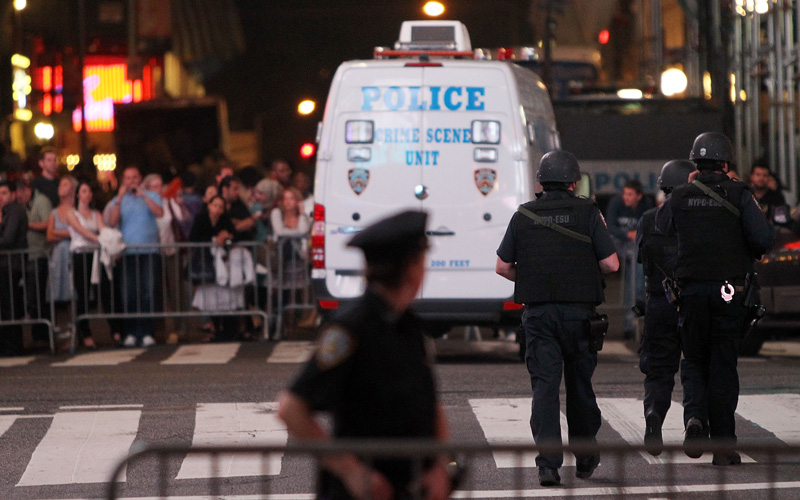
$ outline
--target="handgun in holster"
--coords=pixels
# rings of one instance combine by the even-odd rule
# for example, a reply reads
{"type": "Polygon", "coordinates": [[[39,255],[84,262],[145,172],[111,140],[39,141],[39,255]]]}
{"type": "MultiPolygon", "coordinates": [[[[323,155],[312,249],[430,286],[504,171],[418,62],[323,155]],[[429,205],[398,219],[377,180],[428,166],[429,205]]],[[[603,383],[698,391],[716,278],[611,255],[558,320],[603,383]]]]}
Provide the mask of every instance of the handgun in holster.
{"type": "Polygon", "coordinates": [[[604,314],[595,314],[594,316],[586,320],[586,330],[589,340],[589,347],[591,352],[597,352],[602,350],[605,337],[609,327],[608,315],[604,314]]]}
{"type": "Polygon", "coordinates": [[[757,281],[757,273],[753,272],[746,275],[745,280],[743,306],[747,309],[745,329],[743,338],[753,331],[756,325],[766,313],[766,309],[762,304],[758,304],[758,293],[760,286],[757,281]]]}

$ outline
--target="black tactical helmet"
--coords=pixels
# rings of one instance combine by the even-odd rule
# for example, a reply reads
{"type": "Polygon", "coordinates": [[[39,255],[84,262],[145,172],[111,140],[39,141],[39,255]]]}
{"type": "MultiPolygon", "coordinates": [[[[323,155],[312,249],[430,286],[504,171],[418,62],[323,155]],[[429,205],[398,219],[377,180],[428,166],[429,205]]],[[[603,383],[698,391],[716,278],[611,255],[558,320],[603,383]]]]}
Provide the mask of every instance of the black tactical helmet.
{"type": "Polygon", "coordinates": [[[567,183],[580,181],[581,177],[579,166],[577,160],[574,155],[565,151],[557,150],[546,153],[541,159],[539,163],[539,169],[536,176],[536,180],[541,183],[550,182],[562,182],[567,183]]]}
{"type": "Polygon", "coordinates": [[[704,159],[725,162],[732,162],[734,157],[732,144],[728,137],[721,133],[717,132],[708,132],[698,135],[694,142],[689,159],[695,161],[704,159]]]}
{"type": "Polygon", "coordinates": [[[657,186],[662,189],[667,188],[673,188],[687,183],[689,174],[696,170],[694,163],[688,160],[671,160],[662,167],[660,175],[657,181],[657,186]]]}

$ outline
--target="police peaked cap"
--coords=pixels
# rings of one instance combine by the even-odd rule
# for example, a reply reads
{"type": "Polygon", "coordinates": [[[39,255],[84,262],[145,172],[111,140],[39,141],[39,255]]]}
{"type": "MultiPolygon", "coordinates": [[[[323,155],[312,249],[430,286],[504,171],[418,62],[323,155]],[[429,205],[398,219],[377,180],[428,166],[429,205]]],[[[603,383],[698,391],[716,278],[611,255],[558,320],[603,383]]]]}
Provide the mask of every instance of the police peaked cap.
{"type": "Polygon", "coordinates": [[[364,253],[367,262],[371,264],[399,263],[409,257],[425,251],[427,247],[426,227],[427,213],[421,211],[407,210],[383,219],[368,226],[353,236],[347,245],[351,247],[360,248],[364,253]]]}
{"type": "Polygon", "coordinates": [[[541,159],[536,176],[536,180],[541,183],[550,182],[561,182],[563,183],[576,182],[581,179],[581,175],[577,159],[574,155],[566,151],[558,150],[547,152],[541,159]]]}

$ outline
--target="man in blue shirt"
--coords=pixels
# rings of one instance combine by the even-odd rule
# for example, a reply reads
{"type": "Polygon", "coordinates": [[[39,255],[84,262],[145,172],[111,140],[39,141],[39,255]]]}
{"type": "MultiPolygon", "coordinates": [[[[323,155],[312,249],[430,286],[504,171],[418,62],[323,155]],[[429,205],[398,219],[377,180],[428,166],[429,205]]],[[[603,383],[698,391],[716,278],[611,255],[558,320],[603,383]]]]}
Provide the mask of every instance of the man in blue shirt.
{"type": "Polygon", "coordinates": [[[637,180],[633,179],[625,183],[622,194],[611,199],[608,206],[606,220],[610,232],[617,246],[617,252],[623,264],[623,279],[624,303],[626,310],[624,325],[624,338],[629,339],[634,337],[634,329],[635,315],[630,309],[635,303],[644,301],[644,277],[641,264],[637,263],[636,229],[642,214],[653,206],[648,198],[643,197],[642,184],[637,180]]]}
{"type": "MultiPolygon", "coordinates": [[[[163,215],[161,195],[140,188],[142,177],[138,167],[130,166],[124,170],[121,184],[117,195],[110,203],[109,224],[119,227],[123,241],[127,246],[138,245],[158,244],[160,241],[156,218],[163,215]]],[[[161,275],[161,257],[156,246],[127,248],[124,255],[121,283],[116,284],[121,290],[125,313],[149,313],[155,310],[155,289],[157,282],[157,277],[161,275]]],[[[125,319],[125,339],[123,344],[127,347],[135,347],[138,342],[145,347],[154,345],[154,320],[151,318],[125,319]]]]}

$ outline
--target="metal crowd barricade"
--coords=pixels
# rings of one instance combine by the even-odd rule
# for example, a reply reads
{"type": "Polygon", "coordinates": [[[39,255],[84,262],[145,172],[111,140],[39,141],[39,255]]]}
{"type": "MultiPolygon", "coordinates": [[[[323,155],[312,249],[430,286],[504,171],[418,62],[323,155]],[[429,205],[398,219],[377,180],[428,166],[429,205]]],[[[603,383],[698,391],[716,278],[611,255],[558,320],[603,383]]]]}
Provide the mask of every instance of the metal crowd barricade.
{"type": "MultiPolygon", "coordinates": [[[[314,465],[305,484],[291,483],[296,487],[312,489],[321,458],[331,454],[353,453],[368,463],[373,460],[388,458],[409,460],[414,478],[421,476],[424,463],[434,457],[445,457],[450,461],[449,471],[458,481],[451,498],[531,498],[545,495],[596,498],[623,499],[633,497],[658,497],[697,494],[699,498],[724,499],[734,495],[739,498],[749,490],[766,491],[765,498],[777,498],[780,491],[795,499],[800,493],[800,483],[796,479],[796,469],[800,453],[800,444],[737,444],[735,450],[755,458],[757,466],[723,466],[701,475],[703,480],[686,480],[681,468],[695,468],[699,465],[679,461],[684,453],[680,445],[665,445],[657,471],[650,464],[642,469],[641,457],[647,453],[643,445],[613,444],[550,446],[474,443],[446,444],[429,441],[397,440],[315,442],[298,443],[287,446],[226,446],[204,447],[147,446],[135,450],[117,465],[107,485],[107,500],[115,500],[122,497],[177,498],[170,493],[186,486],[185,481],[173,478],[175,467],[167,463],[191,456],[204,455],[208,457],[209,475],[205,480],[209,498],[243,497],[243,487],[248,487],[246,499],[308,498],[311,491],[292,492],[276,491],[275,485],[283,475],[270,474],[267,462],[274,456],[293,459],[299,456],[314,465]],[[575,483],[562,472],[565,480],[560,488],[543,488],[539,486],[535,468],[528,465],[539,452],[574,454],[600,453],[601,462],[592,479],[575,483]],[[260,457],[262,475],[243,477],[240,482],[231,477],[219,477],[220,461],[243,456],[260,457]],[[156,481],[148,481],[145,486],[121,484],[122,474],[134,464],[143,465],[135,470],[151,478],[157,474],[156,481]],[[495,457],[510,458],[510,468],[499,470],[488,464],[495,457]],[[500,478],[500,483],[492,490],[487,490],[488,480],[500,478]],[[747,483],[740,479],[746,467],[749,474],[747,483]],[[486,470],[495,471],[492,478],[481,475],[486,470]],[[149,460],[147,467],[140,463],[149,460]]],[[[730,445],[708,443],[707,452],[730,453],[735,448],[730,445]]],[[[410,499],[423,498],[418,490],[396,498],[410,499]]]]}
{"type": "MultiPolygon", "coordinates": [[[[113,259],[113,264],[108,271],[102,262],[94,273],[94,285],[99,284],[102,306],[78,311],[80,298],[83,304],[95,303],[90,295],[95,287],[76,287],[72,302],[72,327],[71,352],[75,351],[78,339],[77,328],[79,322],[97,320],[169,319],[181,321],[181,330],[186,328],[185,320],[192,318],[241,316],[256,316],[261,318],[260,339],[269,338],[269,319],[272,314],[271,300],[263,300],[270,292],[263,284],[268,283],[273,272],[269,260],[263,258],[267,253],[264,242],[235,242],[222,247],[212,242],[204,243],[182,242],[171,244],[146,244],[126,245],[124,252],[113,259]],[[235,299],[233,306],[201,309],[194,307],[197,288],[209,284],[204,302],[229,305],[235,299]],[[147,283],[146,269],[154,269],[152,284],[147,283]],[[235,297],[227,293],[226,288],[235,288],[235,297]],[[239,287],[242,294],[240,303],[238,296],[239,287]],[[103,288],[106,277],[109,283],[103,288]]],[[[72,269],[77,265],[84,272],[83,281],[91,280],[85,275],[92,272],[90,264],[102,259],[100,248],[95,246],[78,249],[71,254],[72,269]]]]}
{"type": "Polygon", "coordinates": [[[43,272],[37,264],[37,259],[30,259],[32,251],[26,249],[0,251],[0,329],[11,326],[34,325],[44,325],[48,328],[49,345],[51,352],[55,353],[55,329],[54,325],[55,311],[54,301],[46,301],[44,292],[51,282],[47,278],[47,270],[43,272]]]}
{"type": "Polygon", "coordinates": [[[297,311],[310,311],[315,309],[310,283],[309,236],[283,236],[275,239],[275,259],[276,263],[274,277],[270,289],[275,294],[276,308],[276,335],[280,338],[286,338],[286,325],[285,320],[287,313],[293,313],[297,311]]]}

